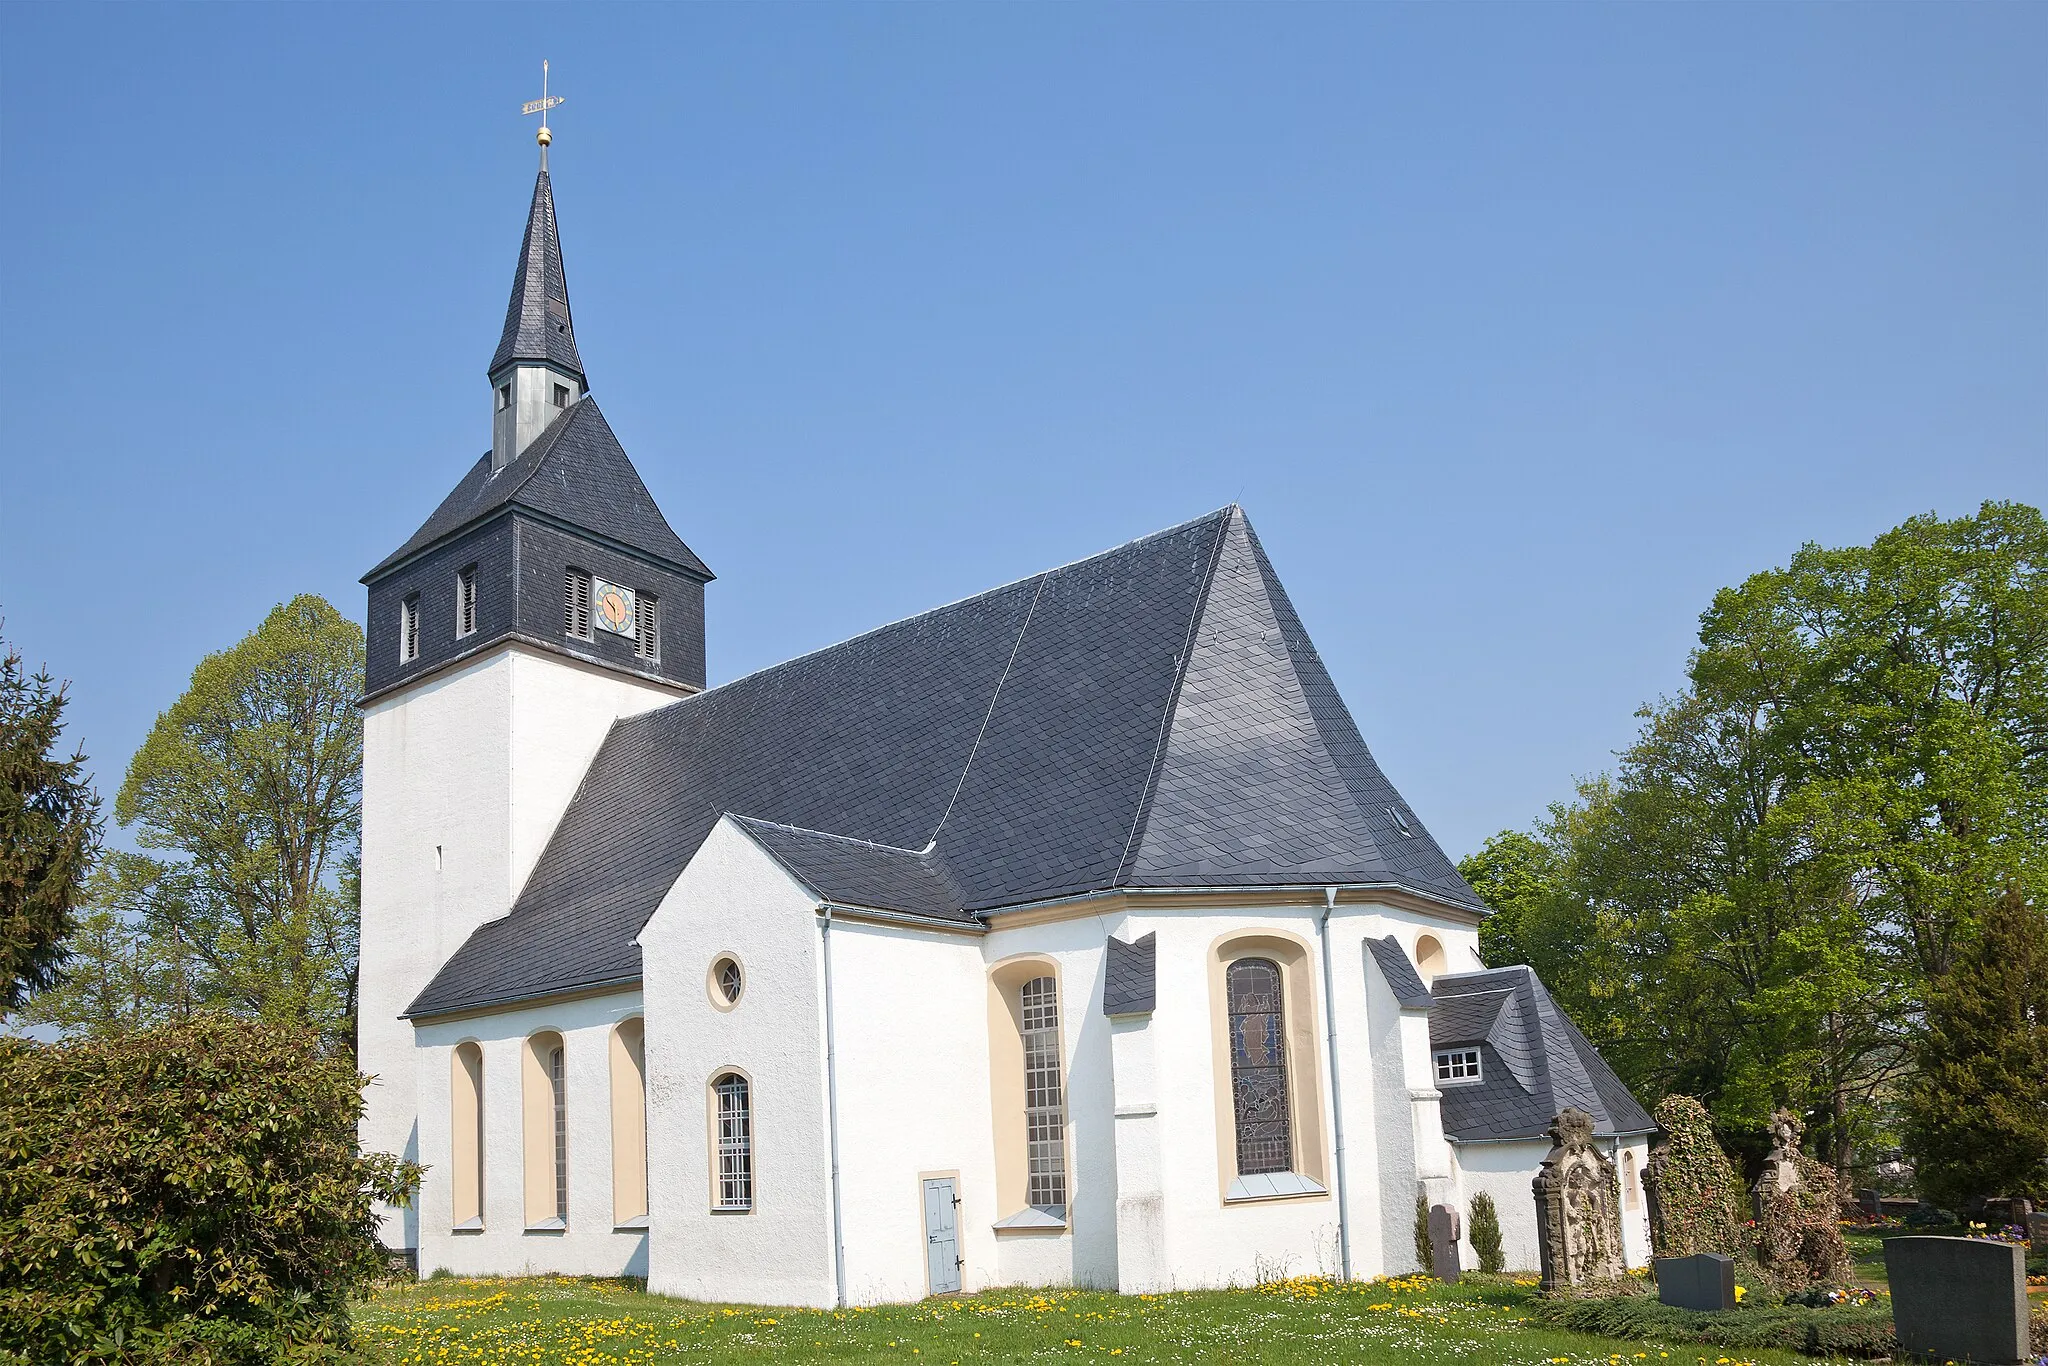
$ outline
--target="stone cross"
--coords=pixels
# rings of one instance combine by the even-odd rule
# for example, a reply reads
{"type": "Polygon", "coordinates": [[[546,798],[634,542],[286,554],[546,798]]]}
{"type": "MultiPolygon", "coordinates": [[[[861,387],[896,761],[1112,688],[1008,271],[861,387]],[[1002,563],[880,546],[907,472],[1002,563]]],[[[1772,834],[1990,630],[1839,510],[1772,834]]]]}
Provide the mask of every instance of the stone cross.
{"type": "Polygon", "coordinates": [[[1440,1280],[1454,1283],[1460,1280],[1461,1274],[1459,1244],[1461,1236],[1461,1219],[1457,1209],[1439,1204],[1431,1207],[1428,1219],[1433,1274],[1440,1280]]]}
{"type": "Polygon", "coordinates": [[[1531,1186],[1536,1208],[1543,1291],[1550,1291],[1561,1285],[1582,1285],[1618,1279],[1625,1271],[1619,1210],[1618,1187],[1614,1165],[1594,1144],[1592,1116],[1569,1106],[1557,1116],[1549,1131],[1554,1143],[1531,1186]]]}

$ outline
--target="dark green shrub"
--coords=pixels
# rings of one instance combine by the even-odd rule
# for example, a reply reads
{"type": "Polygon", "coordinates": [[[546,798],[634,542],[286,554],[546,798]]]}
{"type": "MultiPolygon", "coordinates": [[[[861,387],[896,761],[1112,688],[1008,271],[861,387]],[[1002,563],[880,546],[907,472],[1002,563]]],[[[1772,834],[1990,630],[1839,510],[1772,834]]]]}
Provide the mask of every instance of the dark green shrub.
{"type": "Polygon", "coordinates": [[[1416,1198],[1414,1232],[1415,1249],[1419,1270],[1432,1275],[1434,1271],[1431,1239],[1429,1229],[1427,1200],[1425,1195],[1419,1193],[1416,1198]]]}
{"type": "Polygon", "coordinates": [[[313,1034],[215,1017],[204,1017],[112,1039],[47,1045],[0,1038],[0,1358],[40,1362],[171,1361],[221,1365],[330,1357],[348,1346],[348,1300],[382,1271],[372,1200],[403,1200],[419,1171],[388,1156],[358,1157],[355,1133],[362,1082],[348,1058],[322,1052],[313,1034]]]}
{"type": "Polygon", "coordinates": [[[1489,1194],[1482,1192],[1475,1195],[1471,1202],[1469,1240],[1479,1262],[1479,1271],[1495,1275],[1504,1269],[1504,1258],[1501,1229],[1495,1204],[1489,1194]]]}
{"type": "Polygon", "coordinates": [[[1529,1308],[1534,1315],[1557,1327],[1607,1337],[1701,1343],[1746,1350],[1778,1348],[1819,1355],[1871,1358],[1891,1356],[1898,1349],[1888,1304],[1813,1309],[1795,1306],[1760,1306],[1709,1314],[1667,1306],[1650,1296],[1631,1295],[1602,1298],[1537,1300],[1529,1308]]]}
{"type": "Polygon", "coordinates": [[[1706,1252],[1734,1254],[1741,1245],[1744,1197],[1740,1179],[1715,1137],[1710,1116],[1702,1104],[1689,1096],[1666,1096],[1655,1109],[1655,1118],[1668,1137],[1650,1157],[1646,1175],[1652,1202],[1652,1242],[1657,1257],[1680,1257],[1706,1252]]]}

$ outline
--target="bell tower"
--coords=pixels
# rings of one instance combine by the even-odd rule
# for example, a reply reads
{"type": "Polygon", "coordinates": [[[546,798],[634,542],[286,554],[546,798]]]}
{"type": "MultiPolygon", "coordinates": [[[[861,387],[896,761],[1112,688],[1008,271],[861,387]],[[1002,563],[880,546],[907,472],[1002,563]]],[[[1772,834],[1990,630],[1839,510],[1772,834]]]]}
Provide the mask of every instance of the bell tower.
{"type": "MultiPolygon", "coordinates": [[[[404,1014],[429,980],[479,925],[507,914],[614,720],[687,697],[705,687],[703,596],[712,573],[670,527],[588,390],[573,328],[546,156],[551,133],[541,127],[542,154],[502,333],[488,368],[493,398],[492,444],[414,534],[362,578],[367,588],[358,1065],[374,1076],[359,1134],[365,1148],[422,1159],[418,1149],[413,1023],[404,1014]]],[[[393,1248],[417,1247],[416,1211],[386,1210],[382,1237],[393,1248]]],[[[528,107],[543,113],[558,97],[528,107]]]]}

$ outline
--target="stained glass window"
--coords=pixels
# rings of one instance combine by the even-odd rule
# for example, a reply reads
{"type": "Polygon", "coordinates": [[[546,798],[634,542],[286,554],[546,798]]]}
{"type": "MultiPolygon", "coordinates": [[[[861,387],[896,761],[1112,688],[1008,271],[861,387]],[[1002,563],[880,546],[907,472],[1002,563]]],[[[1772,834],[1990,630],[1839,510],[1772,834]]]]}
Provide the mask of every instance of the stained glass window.
{"type": "Polygon", "coordinates": [[[1237,1169],[1240,1176],[1292,1170],[1292,1160],[1281,968],[1269,959],[1247,958],[1229,964],[1226,981],[1237,1169]]]}
{"type": "Polygon", "coordinates": [[[1049,976],[1026,981],[1021,990],[1024,1058],[1027,1155],[1027,1205],[1063,1210],[1067,1202],[1064,1171],[1063,1102],[1056,979],[1049,976]]]}

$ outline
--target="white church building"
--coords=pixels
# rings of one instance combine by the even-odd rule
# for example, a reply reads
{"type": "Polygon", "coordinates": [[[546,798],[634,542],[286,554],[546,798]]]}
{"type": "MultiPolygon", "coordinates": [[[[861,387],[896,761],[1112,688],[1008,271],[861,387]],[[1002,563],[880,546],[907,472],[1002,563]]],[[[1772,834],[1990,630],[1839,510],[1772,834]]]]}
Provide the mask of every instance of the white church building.
{"type": "Polygon", "coordinates": [[[385,1238],[426,1272],[643,1274],[654,1292],[711,1300],[832,1307],[1021,1283],[1156,1291],[1247,1283],[1274,1272],[1366,1276],[1413,1270],[1416,1198],[1468,1210],[1480,1190],[1497,1200],[1511,1268],[1538,1262],[1531,1184],[1560,1108],[1587,1110],[1621,1171],[1627,1261],[1649,1255],[1641,1169],[1653,1124],[1526,968],[1482,969],[1477,932],[1485,908],[1372,758],[1243,511],[1234,506],[720,685],[706,686],[703,601],[712,573],[667,523],[589,392],[573,329],[544,149],[504,329],[491,365],[492,443],[413,537],[368,574],[359,1063],[373,1077],[360,1139],[428,1168],[414,1205],[386,1212],[385,1238]]]}

